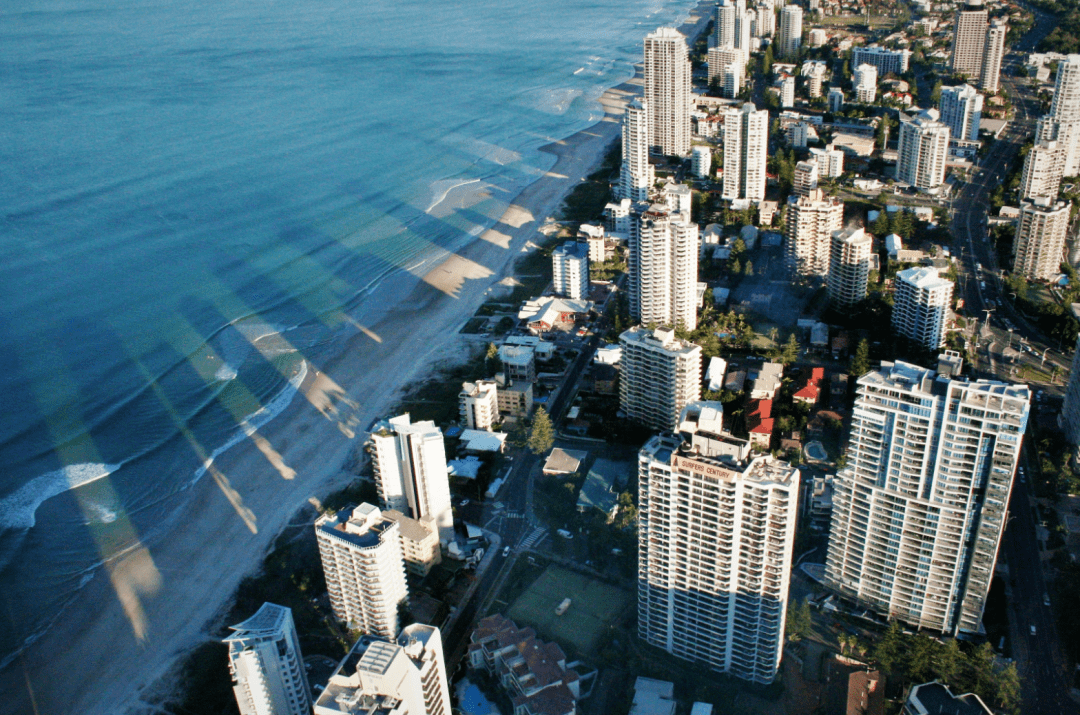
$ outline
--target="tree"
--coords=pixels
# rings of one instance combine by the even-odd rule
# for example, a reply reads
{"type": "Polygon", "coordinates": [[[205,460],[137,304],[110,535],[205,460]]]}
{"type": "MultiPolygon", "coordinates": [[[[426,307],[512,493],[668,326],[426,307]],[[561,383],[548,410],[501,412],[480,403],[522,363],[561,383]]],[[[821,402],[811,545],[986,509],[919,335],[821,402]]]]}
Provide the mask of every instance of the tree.
{"type": "Polygon", "coordinates": [[[535,454],[542,454],[550,450],[554,442],[554,430],[549,415],[543,407],[539,407],[534,416],[530,433],[527,444],[528,448],[535,454]]]}
{"type": "Polygon", "coordinates": [[[767,75],[771,72],[774,56],[772,45],[770,44],[765,50],[762,65],[763,74],[767,75]]]}
{"type": "Polygon", "coordinates": [[[873,658],[886,673],[891,672],[899,663],[904,638],[902,629],[898,621],[893,620],[890,624],[882,638],[876,645],[872,653],[873,658]]]}
{"type": "Polygon", "coordinates": [[[1002,709],[1014,715],[1019,713],[1021,689],[1020,682],[1015,663],[1010,663],[997,674],[996,683],[997,687],[996,694],[996,699],[1002,709]]]}
{"type": "Polygon", "coordinates": [[[882,238],[889,233],[889,219],[886,211],[881,210],[872,225],[871,229],[872,233],[880,238],[882,238]]]}
{"type": "Polygon", "coordinates": [[[794,332],[792,332],[784,346],[779,361],[786,365],[795,362],[798,357],[800,349],[800,345],[796,337],[794,332]]]}
{"type": "Polygon", "coordinates": [[[733,258],[729,264],[729,272],[734,275],[742,274],[742,267],[740,262],[738,258],[733,258]]]}
{"type": "Polygon", "coordinates": [[[794,608],[789,612],[786,625],[786,634],[790,640],[800,640],[809,636],[812,630],[812,615],[808,601],[804,598],[799,605],[794,608]]]}
{"type": "Polygon", "coordinates": [[[754,270],[752,261],[748,260],[745,265],[743,271],[745,276],[754,276],[754,270]]]}
{"type": "Polygon", "coordinates": [[[850,370],[852,377],[856,379],[863,376],[870,370],[869,357],[869,342],[864,338],[859,343],[851,363],[850,370]]]}
{"type": "Polygon", "coordinates": [[[485,364],[489,373],[497,372],[501,365],[501,360],[499,357],[499,350],[495,343],[489,343],[485,356],[485,364]]]}

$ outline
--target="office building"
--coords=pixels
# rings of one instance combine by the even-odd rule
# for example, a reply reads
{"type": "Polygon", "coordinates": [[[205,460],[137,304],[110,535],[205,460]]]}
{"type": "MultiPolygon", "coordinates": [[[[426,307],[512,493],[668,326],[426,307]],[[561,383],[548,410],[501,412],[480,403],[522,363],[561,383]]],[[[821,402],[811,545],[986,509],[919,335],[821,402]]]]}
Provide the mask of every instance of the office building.
{"type": "Polygon", "coordinates": [[[950,135],[949,127],[938,120],[939,115],[936,110],[930,109],[922,112],[912,119],[901,122],[899,134],[897,180],[925,191],[934,190],[944,182],[950,135]]]}
{"type": "Polygon", "coordinates": [[[1028,386],[940,377],[933,372],[913,364],[883,362],[880,369],[859,378],[845,466],[835,476],[832,517],[824,583],[839,595],[892,620],[949,634],[978,632],[1003,530],[1011,486],[1028,417],[1030,397],[1028,386]]]}
{"type": "Polygon", "coordinates": [[[399,631],[399,607],[408,600],[405,565],[398,522],[384,516],[379,508],[367,503],[332,514],[328,511],[315,521],[316,535],[332,608],[337,619],[368,634],[392,637],[399,631]]]}
{"type": "Polygon", "coordinates": [[[796,164],[793,174],[793,182],[792,191],[796,197],[808,197],[812,191],[818,188],[819,178],[819,167],[817,161],[801,161],[796,164]]]}
{"type": "Polygon", "coordinates": [[[1032,146],[1024,160],[1020,189],[1021,200],[1042,197],[1057,198],[1064,169],[1065,152],[1057,142],[1041,142],[1032,146]]]}
{"type": "Polygon", "coordinates": [[[834,114],[842,111],[845,101],[844,93],[839,87],[831,87],[828,96],[828,104],[829,112],[834,114]]]}
{"type": "Polygon", "coordinates": [[[802,31],[803,9],[797,5],[785,5],[780,13],[779,28],[777,35],[777,56],[781,58],[791,58],[796,57],[801,46],[802,40],[802,31]]]}
{"type": "Polygon", "coordinates": [[[940,121],[949,127],[951,139],[978,141],[983,98],[971,85],[966,84],[955,87],[942,87],[939,104],[940,121]]]}
{"type": "Polygon", "coordinates": [[[883,77],[889,74],[900,75],[908,71],[911,53],[908,49],[894,50],[885,49],[877,45],[871,45],[862,47],[856,47],[852,49],[851,66],[856,67],[862,64],[868,64],[875,67],[879,76],[883,77]]]}
{"type": "Polygon", "coordinates": [[[944,346],[947,322],[951,307],[954,284],[940,277],[935,269],[924,267],[907,269],[897,273],[895,283],[894,305],[892,320],[894,331],[932,351],[944,346]]]}
{"type": "Polygon", "coordinates": [[[703,145],[698,145],[693,147],[691,154],[691,172],[697,178],[705,179],[711,177],[712,151],[710,147],[703,145]]]}
{"type": "Polygon", "coordinates": [[[691,67],[685,38],[675,28],[663,27],[647,35],[644,41],[644,94],[647,109],[649,146],[651,152],[671,156],[685,156],[689,154],[691,131],[690,108],[691,67]]]}
{"type": "Polygon", "coordinates": [[[757,684],[769,684],[776,678],[782,654],[787,598],[799,493],[799,471],[772,457],[757,457],[742,471],[723,459],[704,456],[673,434],[661,434],[648,441],[639,454],[639,513],[638,638],[679,657],[757,684]]]}
{"type": "Polygon", "coordinates": [[[868,64],[863,64],[856,66],[853,76],[853,89],[857,102],[869,104],[875,102],[878,71],[875,66],[868,64]]]}
{"type": "Polygon", "coordinates": [[[254,615],[243,622],[230,628],[234,632],[223,640],[228,647],[229,663],[234,692],[241,715],[308,715],[311,707],[311,695],[291,609],[265,602],[254,615]]]}
{"type": "Polygon", "coordinates": [[[314,715],[451,715],[451,702],[440,631],[436,627],[420,624],[410,624],[395,637],[362,636],[339,665],[315,703],[314,715]]]}
{"type": "Polygon", "coordinates": [[[983,61],[979,82],[979,88],[985,92],[996,93],[1000,87],[1001,66],[1006,50],[1006,40],[1008,32],[1008,25],[1002,20],[992,20],[987,30],[983,61]]]}
{"type": "Polygon", "coordinates": [[[695,329],[697,322],[697,273],[700,242],[697,224],[690,221],[688,213],[671,211],[667,206],[657,204],[651,207],[640,215],[637,229],[631,233],[628,243],[628,293],[630,313],[634,319],[646,324],[651,323],[695,329]]]}
{"type": "Polygon", "coordinates": [[[843,228],[844,203],[835,197],[825,198],[821,190],[815,189],[806,196],[789,196],[788,201],[788,211],[786,221],[785,254],[788,269],[799,275],[826,277],[830,269],[833,234],[843,228]]]}
{"type": "Polygon", "coordinates": [[[989,25],[989,15],[982,0],[970,0],[959,9],[955,18],[951,62],[952,73],[965,76],[976,81],[981,78],[983,61],[986,44],[986,36],[989,25]]]}
{"type": "Polygon", "coordinates": [[[829,273],[827,283],[829,299],[832,305],[839,309],[850,308],[866,297],[873,238],[860,227],[835,231],[832,236],[829,273]]]}
{"type": "Polygon", "coordinates": [[[1071,204],[1056,200],[1052,197],[1042,196],[1029,201],[1022,201],[1014,243],[1015,258],[1012,272],[1033,281],[1050,279],[1059,273],[1061,263],[1066,260],[1065,247],[1069,224],[1071,204]]]}
{"type": "Polygon", "coordinates": [[[724,173],[722,197],[726,199],[740,199],[763,200],[765,196],[769,122],[768,110],[759,110],[751,103],[745,103],[739,108],[728,109],[725,113],[724,158],[724,173]]]}
{"type": "Polygon", "coordinates": [[[834,144],[829,144],[824,149],[818,148],[809,148],[811,159],[817,162],[819,167],[819,176],[823,178],[833,178],[841,176],[844,170],[844,152],[836,148],[834,144]]]}
{"type": "Polygon", "coordinates": [[[689,403],[699,399],[701,383],[701,347],[677,338],[671,328],[658,328],[651,330],[638,326],[620,334],[621,355],[619,384],[620,406],[629,418],[656,430],[670,430],[676,426],[681,410],[689,403]]]}
{"type": "Polygon", "coordinates": [[[453,539],[453,522],[443,436],[441,430],[431,421],[412,423],[408,413],[376,423],[370,439],[371,455],[380,498],[384,507],[394,509],[419,520],[428,515],[434,517],[442,541],[453,539]]]}
{"type": "Polygon", "coordinates": [[[626,108],[623,118],[622,129],[622,160],[619,185],[617,190],[618,198],[627,199],[633,202],[648,200],[649,189],[654,183],[654,168],[649,162],[649,142],[648,123],[650,115],[647,100],[635,97],[626,108]]]}
{"type": "Polygon", "coordinates": [[[499,420],[499,414],[497,394],[497,383],[493,381],[481,380],[474,383],[465,381],[459,394],[459,413],[463,422],[467,428],[490,431],[499,420]]]}
{"type": "Polygon", "coordinates": [[[553,289],[555,294],[576,300],[587,299],[590,291],[588,243],[573,241],[568,241],[554,249],[552,254],[553,268],[553,289]]]}

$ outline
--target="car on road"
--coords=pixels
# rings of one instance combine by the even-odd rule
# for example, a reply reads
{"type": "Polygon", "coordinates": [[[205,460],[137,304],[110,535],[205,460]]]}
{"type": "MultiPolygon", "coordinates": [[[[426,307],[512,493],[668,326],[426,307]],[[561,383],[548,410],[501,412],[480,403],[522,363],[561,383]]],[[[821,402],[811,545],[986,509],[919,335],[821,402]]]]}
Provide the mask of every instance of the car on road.
{"type": "Polygon", "coordinates": [[[565,539],[573,539],[573,534],[568,531],[564,529],[557,529],[557,535],[565,539]]]}
{"type": "Polygon", "coordinates": [[[510,553],[511,549],[511,547],[509,546],[505,546],[503,550],[503,557],[508,557],[510,553]]]}
{"type": "Polygon", "coordinates": [[[1043,598],[1044,606],[1049,607],[1051,606],[1050,598],[1048,594],[1044,594],[1044,600],[1043,598]]]}
{"type": "Polygon", "coordinates": [[[467,506],[471,501],[471,500],[467,498],[463,498],[459,503],[459,506],[467,506]]]}
{"type": "Polygon", "coordinates": [[[1031,636],[1035,636],[1036,634],[1036,627],[1033,623],[1031,626],[1030,624],[1030,632],[1031,636]]]}

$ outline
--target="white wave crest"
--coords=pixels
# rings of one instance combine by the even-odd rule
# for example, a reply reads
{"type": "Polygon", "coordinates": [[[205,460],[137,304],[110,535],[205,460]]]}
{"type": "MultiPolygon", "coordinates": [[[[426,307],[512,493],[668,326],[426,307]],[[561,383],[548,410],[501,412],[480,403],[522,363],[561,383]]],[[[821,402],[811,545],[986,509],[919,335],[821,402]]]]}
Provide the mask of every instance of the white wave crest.
{"type": "Polygon", "coordinates": [[[223,363],[217,370],[215,373],[215,379],[219,381],[226,382],[235,379],[237,375],[236,369],[227,363],[223,363]]]}
{"type": "Polygon", "coordinates": [[[82,463],[68,466],[61,469],[38,476],[28,482],[0,502],[0,529],[31,529],[35,524],[35,515],[38,508],[44,501],[70,490],[107,476],[118,469],[121,465],[112,465],[92,463],[82,463]]]}

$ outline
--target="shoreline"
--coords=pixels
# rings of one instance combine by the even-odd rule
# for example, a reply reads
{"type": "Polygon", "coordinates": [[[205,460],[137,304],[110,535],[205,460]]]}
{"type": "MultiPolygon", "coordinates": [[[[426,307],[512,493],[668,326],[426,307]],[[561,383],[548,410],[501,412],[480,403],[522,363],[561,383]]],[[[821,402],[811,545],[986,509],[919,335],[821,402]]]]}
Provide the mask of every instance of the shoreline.
{"type": "MultiPolygon", "coordinates": [[[[143,696],[161,698],[163,681],[182,657],[208,638],[206,628],[226,610],[241,579],[257,567],[280,533],[306,505],[348,484],[355,476],[344,471],[367,425],[393,407],[405,387],[445,362],[459,360],[467,341],[456,331],[482,303],[489,288],[514,275],[513,266],[544,221],[556,213],[571,190],[600,164],[621,130],[620,119],[627,100],[641,91],[640,70],[631,79],[605,91],[599,100],[605,114],[595,124],[539,149],[556,157],[555,165],[515,197],[499,220],[461,250],[444,259],[421,276],[402,275],[387,286],[381,318],[368,327],[353,321],[354,333],[342,339],[332,355],[309,358],[309,373],[290,405],[253,438],[218,457],[214,478],[201,478],[169,534],[135,548],[123,558],[98,571],[78,599],[67,607],[43,636],[28,646],[0,676],[8,698],[0,712],[107,713],[155,709],[143,696]],[[183,530],[184,521],[199,523],[198,530],[183,530]],[[273,458],[260,443],[272,446],[273,458]]],[[[698,13],[707,1],[692,8],[682,28],[702,23],[698,13]]]]}

